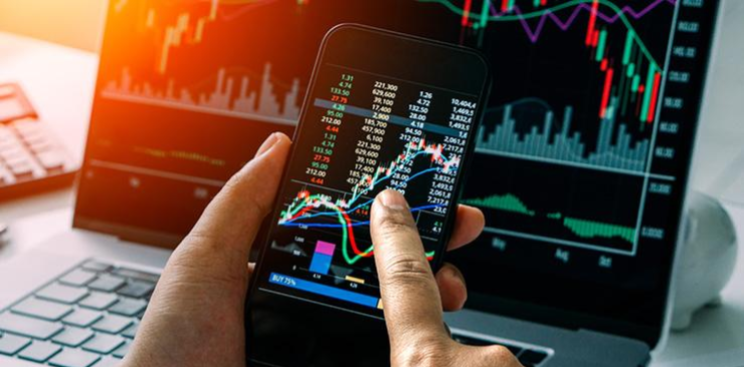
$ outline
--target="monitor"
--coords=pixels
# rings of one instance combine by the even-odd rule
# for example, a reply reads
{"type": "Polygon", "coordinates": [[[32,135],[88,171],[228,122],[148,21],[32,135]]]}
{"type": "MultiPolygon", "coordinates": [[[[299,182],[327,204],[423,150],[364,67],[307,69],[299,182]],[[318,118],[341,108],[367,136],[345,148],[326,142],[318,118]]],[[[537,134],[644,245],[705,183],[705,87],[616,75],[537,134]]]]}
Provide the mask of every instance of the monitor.
{"type": "Polygon", "coordinates": [[[488,223],[484,233],[474,244],[449,256],[463,271],[472,293],[467,307],[561,326],[610,332],[656,343],[661,332],[672,264],[718,5],[716,0],[381,0],[358,1],[320,0],[187,1],[111,0],[108,12],[88,141],[75,214],[75,225],[135,240],[173,246],[184,236],[227,178],[252,157],[260,142],[273,130],[292,134],[320,41],[327,30],[342,22],[361,23],[477,48],[487,55],[495,82],[483,124],[476,130],[477,147],[462,202],[483,209],[488,223]]]}

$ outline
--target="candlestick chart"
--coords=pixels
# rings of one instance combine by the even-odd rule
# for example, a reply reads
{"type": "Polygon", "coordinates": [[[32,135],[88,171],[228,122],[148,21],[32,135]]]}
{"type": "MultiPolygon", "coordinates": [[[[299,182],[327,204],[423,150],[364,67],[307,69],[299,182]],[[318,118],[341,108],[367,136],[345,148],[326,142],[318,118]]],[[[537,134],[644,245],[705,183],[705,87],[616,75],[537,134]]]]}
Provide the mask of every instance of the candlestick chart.
{"type": "Polygon", "coordinates": [[[476,132],[477,156],[474,171],[500,167],[492,176],[474,175],[468,181],[463,202],[481,208],[487,216],[487,227],[483,242],[528,244],[543,243],[555,247],[595,251],[607,254],[635,256],[643,233],[643,218],[650,180],[673,182],[674,176],[653,172],[655,156],[664,154],[658,146],[659,110],[663,97],[663,79],[667,72],[677,5],[676,0],[657,0],[638,2],[599,0],[552,1],[548,0],[462,0],[417,0],[418,4],[450,14],[452,23],[458,23],[457,42],[483,49],[491,58],[497,85],[483,123],[476,132]]]}
{"type": "MultiPolygon", "coordinates": [[[[691,101],[690,87],[698,76],[691,68],[701,53],[693,45],[703,26],[694,18],[708,5],[705,0],[386,0],[363,1],[229,0],[180,1],[118,0],[110,6],[97,87],[97,110],[107,124],[96,124],[98,135],[109,137],[93,143],[92,151],[102,160],[120,161],[125,158],[149,169],[223,182],[250,158],[264,137],[276,130],[293,132],[318,48],[325,33],[340,22],[361,23],[480,49],[490,64],[494,85],[482,124],[473,127],[476,154],[465,179],[462,202],[480,208],[486,216],[486,230],[469,252],[484,258],[500,256],[502,250],[529,256],[569,249],[594,256],[636,257],[646,241],[663,241],[671,198],[681,190],[678,176],[685,164],[686,138],[694,129],[682,112],[691,101]],[[218,167],[172,155],[133,154],[132,152],[190,152],[222,162],[218,167]]],[[[315,148],[320,159],[305,167],[315,175],[297,184],[285,199],[287,212],[298,217],[285,218],[282,226],[310,226],[339,236],[336,250],[347,266],[367,267],[369,258],[360,257],[369,247],[358,239],[368,235],[369,192],[347,207],[354,194],[345,188],[339,192],[325,188],[327,169],[344,158],[322,154],[342,141],[325,140],[315,148]]],[[[361,170],[348,180],[375,179],[375,174],[397,160],[362,157],[361,170]]],[[[279,245],[311,255],[314,249],[288,240],[279,245]]],[[[346,95],[333,100],[324,97],[311,107],[329,109],[346,95]]],[[[348,105],[343,113],[367,113],[358,105],[348,105]]],[[[426,144],[449,144],[429,133],[426,144]]],[[[406,187],[393,176],[384,185],[406,187]]],[[[435,162],[420,170],[443,169],[435,162]]],[[[415,180],[443,172],[429,171],[415,180]]],[[[195,217],[181,225],[187,229],[195,217]]],[[[430,160],[419,155],[414,162],[430,160]]],[[[399,155],[409,148],[399,145],[399,155]]]]}
{"type": "Polygon", "coordinates": [[[504,23],[518,23],[522,29],[525,40],[533,44],[539,43],[543,34],[553,31],[547,28],[553,26],[556,31],[565,32],[577,29],[586,29],[584,37],[575,37],[574,42],[581,42],[588,52],[588,60],[596,63],[599,74],[598,93],[602,95],[596,111],[599,118],[610,118],[616,114],[624,116],[632,115],[640,121],[648,124],[654,121],[663,67],[659,61],[663,56],[663,52],[653,52],[636,30],[633,21],[639,21],[654,11],[671,14],[676,0],[657,0],[621,6],[610,0],[577,0],[560,2],[536,0],[522,7],[513,0],[493,1],[483,0],[480,12],[473,11],[474,1],[466,0],[462,9],[449,0],[418,0],[422,3],[437,3],[461,17],[462,33],[475,32],[482,48],[488,27],[504,23]],[[585,24],[582,15],[589,15],[585,24]]]}

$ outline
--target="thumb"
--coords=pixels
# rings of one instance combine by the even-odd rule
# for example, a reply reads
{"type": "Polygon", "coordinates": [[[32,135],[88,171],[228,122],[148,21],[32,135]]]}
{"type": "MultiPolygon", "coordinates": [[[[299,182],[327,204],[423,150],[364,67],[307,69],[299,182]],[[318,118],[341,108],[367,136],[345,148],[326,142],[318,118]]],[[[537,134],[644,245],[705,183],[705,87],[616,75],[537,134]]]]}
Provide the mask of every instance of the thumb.
{"type": "Polygon", "coordinates": [[[248,260],[251,245],[264,219],[270,210],[278,189],[291,144],[290,138],[281,133],[273,133],[263,144],[254,158],[229,180],[219,193],[210,203],[182,245],[186,247],[199,246],[206,247],[210,250],[229,250],[230,256],[238,260],[241,272],[245,269],[245,265],[248,260]]]}

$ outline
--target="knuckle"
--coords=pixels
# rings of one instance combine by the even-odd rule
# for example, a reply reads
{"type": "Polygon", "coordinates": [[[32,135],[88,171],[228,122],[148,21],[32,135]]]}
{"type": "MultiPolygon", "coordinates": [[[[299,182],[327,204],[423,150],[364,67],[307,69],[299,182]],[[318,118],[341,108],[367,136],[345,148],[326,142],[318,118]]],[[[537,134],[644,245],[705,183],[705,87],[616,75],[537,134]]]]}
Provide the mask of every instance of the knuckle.
{"type": "Polygon", "coordinates": [[[404,231],[409,231],[414,228],[410,220],[406,217],[407,213],[392,212],[382,217],[379,223],[380,227],[386,234],[390,234],[399,232],[404,231]]]}
{"type": "Polygon", "coordinates": [[[221,231],[215,231],[210,228],[204,228],[204,226],[197,226],[185,237],[176,249],[174,253],[181,255],[183,253],[185,258],[193,257],[196,252],[206,252],[204,253],[199,253],[199,256],[203,256],[208,255],[210,258],[216,254],[220,254],[224,244],[228,239],[226,235],[221,231]]]}
{"type": "Polygon", "coordinates": [[[254,194],[246,196],[248,206],[257,212],[260,217],[264,217],[268,214],[271,209],[271,202],[266,200],[260,199],[254,194]]]}
{"type": "Polygon", "coordinates": [[[395,355],[393,366],[396,367],[433,367],[452,366],[451,355],[447,350],[447,346],[443,343],[434,341],[436,342],[420,343],[404,349],[395,355]]]}
{"type": "Polygon", "coordinates": [[[510,362],[509,366],[516,365],[514,366],[519,366],[515,357],[511,351],[507,348],[503,346],[490,346],[487,355],[490,360],[502,362],[510,362]]]}
{"type": "Polygon", "coordinates": [[[234,174],[225,184],[223,187],[224,192],[230,193],[236,191],[240,185],[242,181],[247,179],[249,176],[244,173],[245,170],[243,169],[234,174]]]}
{"type": "Polygon", "coordinates": [[[251,169],[245,169],[240,171],[230,178],[224,186],[223,190],[226,200],[243,200],[250,209],[255,211],[262,216],[266,216],[271,209],[271,201],[273,197],[269,198],[262,192],[260,179],[251,173],[251,169]]]}
{"type": "Polygon", "coordinates": [[[430,268],[428,263],[408,255],[400,255],[391,259],[389,263],[384,266],[384,271],[388,282],[392,283],[409,282],[424,280],[428,279],[430,275],[430,268]]]}

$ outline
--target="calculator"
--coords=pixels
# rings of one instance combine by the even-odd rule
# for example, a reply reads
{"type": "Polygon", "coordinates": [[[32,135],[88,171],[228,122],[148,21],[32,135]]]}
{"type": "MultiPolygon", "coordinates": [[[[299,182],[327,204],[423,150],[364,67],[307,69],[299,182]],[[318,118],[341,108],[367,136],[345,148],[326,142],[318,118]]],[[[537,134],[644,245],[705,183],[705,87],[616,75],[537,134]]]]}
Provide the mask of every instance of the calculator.
{"type": "Polygon", "coordinates": [[[27,195],[72,185],[80,164],[73,159],[60,140],[40,117],[19,85],[15,83],[0,84],[0,202],[27,195]]]}

